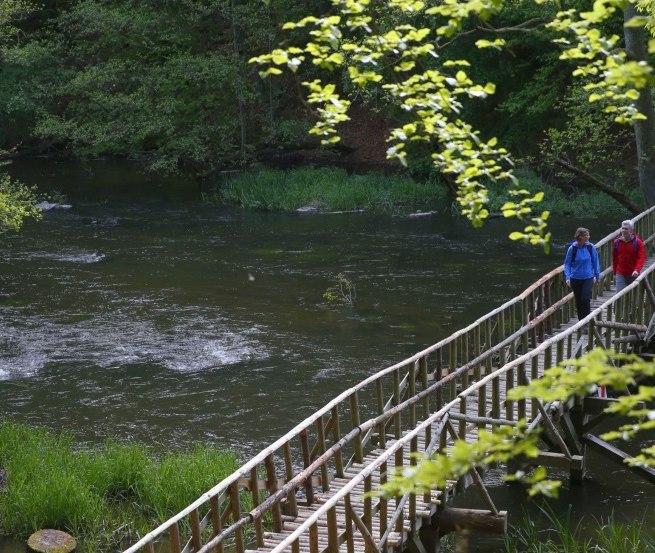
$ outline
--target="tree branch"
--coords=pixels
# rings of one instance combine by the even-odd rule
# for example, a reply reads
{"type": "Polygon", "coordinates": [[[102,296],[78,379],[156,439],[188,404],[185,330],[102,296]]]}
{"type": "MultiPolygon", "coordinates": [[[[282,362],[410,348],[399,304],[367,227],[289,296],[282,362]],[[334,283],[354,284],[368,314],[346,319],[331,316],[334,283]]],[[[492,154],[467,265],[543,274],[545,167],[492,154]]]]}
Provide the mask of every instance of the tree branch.
{"type": "Polygon", "coordinates": [[[636,214],[641,212],[642,208],[635,203],[623,193],[612,186],[606,184],[587,172],[575,166],[563,159],[557,158],[554,163],[572,173],[616,200],[623,206],[630,210],[632,213],[636,214]]]}

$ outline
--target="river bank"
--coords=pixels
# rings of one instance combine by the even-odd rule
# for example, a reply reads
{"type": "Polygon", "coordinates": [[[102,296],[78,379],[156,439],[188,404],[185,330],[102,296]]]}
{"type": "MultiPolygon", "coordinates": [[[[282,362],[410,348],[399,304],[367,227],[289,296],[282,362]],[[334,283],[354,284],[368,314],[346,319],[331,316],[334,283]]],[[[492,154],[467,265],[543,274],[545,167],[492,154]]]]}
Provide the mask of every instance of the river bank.
{"type": "MultiPolygon", "coordinates": [[[[317,212],[366,210],[382,214],[405,215],[416,211],[457,214],[458,210],[456,201],[448,191],[447,184],[436,177],[427,180],[414,178],[407,174],[394,175],[372,172],[361,174],[351,174],[342,169],[326,167],[322,168],[298,168],[284,171],[267,169],[234,173],[229,175],[205,196],[210,203],[232,205],[248,209],[276,212],[291,212],[308,207],[317,212]]],[[[596,191],[578,191],[573,195],[567,195],[561,189],[545,184],[531,171],[524,169],[516,172],[520,181],[519,188],[526,190],[532,195],[540,191],[544,192],[544,200],[534,208],[535,213],[549,211],[552,216],[583,217],[627,217],[630,213],[615,200],[596,191]]],[[[517,200],[509,192],[507,182],[490,185],[487,209],[498,216],[504,203],[517,200]]]]}

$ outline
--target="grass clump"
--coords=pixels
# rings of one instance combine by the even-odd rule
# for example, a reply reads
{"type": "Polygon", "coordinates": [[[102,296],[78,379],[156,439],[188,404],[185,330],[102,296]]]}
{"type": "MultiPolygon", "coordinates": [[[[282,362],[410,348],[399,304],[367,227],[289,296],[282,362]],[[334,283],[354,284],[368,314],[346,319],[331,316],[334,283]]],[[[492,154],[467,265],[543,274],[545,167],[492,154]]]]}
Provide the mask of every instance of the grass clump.
{"type": "Polygon", "coordinates": [[[77,449],[69,433],[58,434],[0,419],[0,466],[5,476],[4,486],[0,491],[0,527],[5,536],[24,537],[41,528],[54,528],[69,532],[78,538],[78,549],[81,553],[112,550],[119,550],[190,504],[202,494],[238,468],[239,460],[234,452],[217,452],[209,447],[197,446],[189,451],[168,453],[158,458],[145,445],[107,440],[101,447],[90,449],[77,449]]]}
{"type": "Polygon", "coordinates": [[[577,522],[573,523],[573,514],[570,507],[562,519],[548,505],[539,507],[539,514],[533,518],[525,512],[522,524],[512,528],[505,540],[505,550],[509,553],[655,553],[655,534],[652,529],[652,525],[642,521],[632,521],[628,523],[617,522],[612,514],[606,521],[593,519],[588,525],[584,518],[575,517],[577,522]]]}
{"type": "MultiPolygon", "coordinates": [[[[240,173],[224,183],[218,191],[208,198],[210,202],[237,205],[245,208],[277,212],[289,212],[305,206],[310,206],[326,211],[334,211],[364,209],[380,213],[395,213],[421,209],[447,210],[450,201],[446,185],[433,178],[422,182],[405,175],[386,175],[375,173],[360,175],[348,174],[344,169],[328,168],[302,168],[285,171],[268,169],[255,172],[240,173]]],[[[526,169],[519,169],[515,172],[520,181],[520,187],[527,190],[532,195],[542,190],[545,194],[544,200],[532,208],[537,212],[548,210],[552,215],[598,217],[605,216],[626,217],[630,215],[628,210],[611,197],[596,190],[580,190],[573,194],[567,194],[560,188],[546,184],[537,175],[526,169]]],[[[517,199],[509,194],[506,182],[489,184],[489,202],[487,209],[493,213],[499,213],[503,204],[517,199]]]]}
{"type": "Polygon", "coordinates": [[[446,188],[434,182],[419,183],[407,176],[370,173],[363,175],[348,174],[345,170],[336,168],[304,168],[287,171],[271,170],[239,174],[225,183],[211,200],[241,206],[245,208],[282,212],[292,211],[301,207],[312,206],[327,211],[365,209],[385,213],[422,208],[443,206],[446,198],[446,188]]]}

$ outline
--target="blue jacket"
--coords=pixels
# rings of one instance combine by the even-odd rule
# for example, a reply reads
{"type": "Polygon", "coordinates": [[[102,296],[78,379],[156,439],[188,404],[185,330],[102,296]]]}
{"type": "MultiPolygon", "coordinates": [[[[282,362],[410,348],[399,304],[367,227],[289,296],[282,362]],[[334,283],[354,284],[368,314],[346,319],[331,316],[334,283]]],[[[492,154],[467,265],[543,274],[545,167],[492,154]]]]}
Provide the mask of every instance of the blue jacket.
{"type": "Polygon", "coordinates": [[[579,248],[577,241],[571,244],[567,251],[564,264],[564,268],[565,280],[576,279],[581,279],[600,278],[600,268],[598,252],[594,244],[588,242],[579,248]],[[572,262],[572,254],[574,247],[577,251],[573,265],[572,262]],[[588,249],[588,245],[591,245],[591,255],[588,249]]]}

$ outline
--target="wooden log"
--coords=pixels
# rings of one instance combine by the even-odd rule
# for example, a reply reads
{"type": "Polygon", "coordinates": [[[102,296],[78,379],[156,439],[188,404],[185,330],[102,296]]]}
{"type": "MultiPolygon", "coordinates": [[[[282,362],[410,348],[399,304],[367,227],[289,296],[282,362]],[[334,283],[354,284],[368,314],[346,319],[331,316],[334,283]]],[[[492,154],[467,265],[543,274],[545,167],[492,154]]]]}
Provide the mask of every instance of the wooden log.
{"type": "Polygon", "coordinates": [[[584,434],[582,438],[588,446],[604,455],[607,458],[613,461],[639,475],[651,482],[655,482],[655,468],[633,465],[626,465],[625,460],[634,458],[632,456],[595,436],[591,434],[584,434]]]}
{"type": "Polygon", "coordinates": [[[75,538],[68,534],[62,531],[53,529],[42,529],[32,534],[27,541],[27,551],[35,553],[71,553],[75,550],[77,542],[75,538]]]}
{"type": "Polygon", "coordinates": [[[636,343],[644,341],[641,337],[637,336],[625,336],[623,337],[619,337],[612,340],[614,344],[625,343],[636,343]]]}
{"type": "Polygon", "coordinates": [[[642,282],[647,294],[647,296],[650,302],[652,307],[655,308],[655,295],[647,279],[643,279],[642,282]]]}
{"type": "Polygon", "coordinates": [[[644,333],[647,329],[646,325],[626,323],[622,323],[611,321],[596,321],[596,325],[597,327],[629,331],[640,332],[644,333]]]}
{"type": "Polygon", "coordinates": [[[571,455],[569,459],[565,454],[553,452],[540,451],[537,457],[525,460],[530,464],[540,465],[559,468],[578,470],[582,470],[584,467],[584,458],[580,455],[571,455]]]}
{"type": "Polygon", "coordinates": [[[496,517],[491,511],[459,508],[446,507],[445,509],[437,512],[435,524],[438,528],[440,534],[444,534],[454,531],[460,531],[464,529],[474,532],[500,534],[506,533],[507,529],[507,511],[500,511],[496,517]]]}
{"type": "Polygon", "coordinates": [[[644,335],[644,340],[647,346],[649,344],[653,337],[655,333],[655,315],[654,313],[650,320],[644,335]]]}

